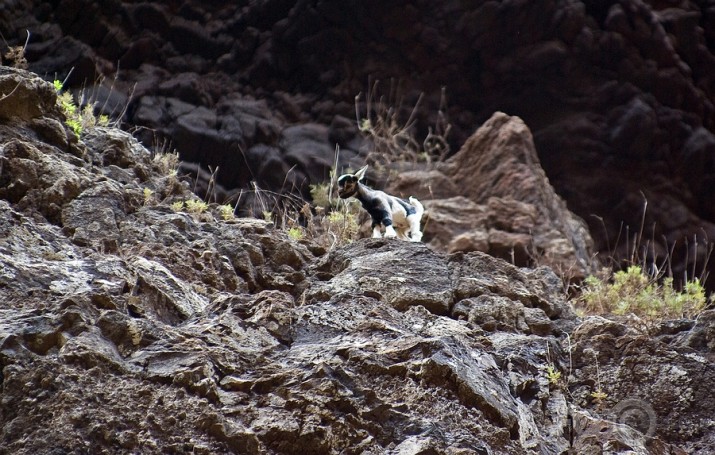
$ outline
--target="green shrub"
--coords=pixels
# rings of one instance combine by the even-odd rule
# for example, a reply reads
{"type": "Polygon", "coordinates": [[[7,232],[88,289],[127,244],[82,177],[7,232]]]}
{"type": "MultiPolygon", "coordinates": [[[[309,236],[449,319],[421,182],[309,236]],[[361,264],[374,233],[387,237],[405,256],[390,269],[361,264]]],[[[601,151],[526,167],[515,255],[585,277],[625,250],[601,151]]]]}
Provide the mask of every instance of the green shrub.
{"type": "Polygon", "coordinates": [[[78,138],[82,135],[83,130],[97,126],[106,126],[110,123],[107,115],[100,115],[99,118],[95,117],[93,108],[90,104],[86,104],[83,109],[79,109],[72,96],[69,92],[63,92],[63,86],[62,82],[58,80],[54,80],[53,85],[58,94],[57,102],[65,115],[66,119],[66,123],[78,138]]]}
{"type": "Polygon", "coordinates": [[[300,240],[302,239],[304,235],[303,231],[304,230],[299,227],[295,226],[288,229],[288,235],[291,239],[296,240],[300,240]]]}
{"type": "Polygon", "coordinates": [[[221,218],[225,221],[231,220],[235,218],[234,211],[234,207],[229,203],[224,204],[219,206],[219,211],[221,218]]]}
{"type": "Polygon", "coordinates": [[[313,184],[309,185],[311,198],[313,203],[316,207],[321,207],[326,210],[333,206],[333,202],[330,193],[332,185],[330,180],[329,182],[325,182],[317,184],[313,184]]]}
{"type": "Polygon", "coordinates": [[[201,200],[195,199],[190,199],[185,202],[186,211],[193,214],[200,214],[206,211],[208,207],[207,203],[201,200]]]}
{"type": "Polygon", "coordinates": [[[324,220],[326,230],[335,237],[336,240],[339,245],[350,243],[357,238],[357,236],[359,229],[358,217],[348,204],[344,209],[331,212],[328,215],[324,220]]]}
{"type": "Polygon", "coordinates": [[[669,277],[664,278],[660,281],[644,273],[640,266],[630,266],[624,271],[619,271],[614,274],[612,280],[591,276],[587,277],[583,283],[582,292],[579,301],[589,313],[609,313],[621,315],[631,313],[649,320],[661,320],[686,317],[693,317],[703,310],[707,302],[704,288],[697,278],[686,282],[681,291],[674,288],[673,279],[669,277]]]}

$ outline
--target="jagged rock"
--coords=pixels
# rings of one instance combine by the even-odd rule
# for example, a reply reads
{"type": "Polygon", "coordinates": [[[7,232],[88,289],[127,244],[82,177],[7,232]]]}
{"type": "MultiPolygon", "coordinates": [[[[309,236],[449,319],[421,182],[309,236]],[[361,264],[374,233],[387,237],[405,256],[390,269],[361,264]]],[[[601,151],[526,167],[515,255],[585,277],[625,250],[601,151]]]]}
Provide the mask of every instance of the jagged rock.
{"type": "Polygon", "coordinates": [[[689,347],[698,351],[711,358],[714,351],[715,353],[715,310],[707,310],[700,314],[692,326],[685,325],[684,329],[675,335],[678,344],[689,347]]]}
{"type": "MultiPolygon", "coordinates": [[[[651,429],[668,442],[685,445],[692,451],[704,450],[712,444],[713,424],[709,419],[692,418],[692,411],[701,416],[712,411],[710,401],[706,398],[708,391],[715,387],[715,381],[711,361],[698,352],[678,353],[678,344],[670,345],[637,332],[620,322],[597,317],[588,317],[573,331],[573,369],[576,377],[575,386],[570,389],[577,402],[584,408],[595,407],[590,394],[600,387],[606,395],[605,407],[615,409],[626,400],[636,402],[623,410],[623,419],[630,415],[636,421],[627,423],[644,433],[651,429]],[[707,435],[692,443],[695,434],[707,435]]],[[[696,337],[699,332],[685,332],[696,337]]]]}
{"type": "Polygon", "coordinates": [[[526,308],[519,302],[507,298],[490,295],[483,295],[476,298],[469,298],[461,300],[452,310],[452,315],[459,318],[463,318],[471,323],[475,324],[488,331],[512,331],[542,335],[548,335],[552,329],[551,321],[540,308],[526,308]]]}
{"type": "MultiPolygon", "coordinates": [[[[427,172],[414,171],[398,174],[391,185],[391,191],[404,195],[414,195],[422,199],[428,212],[424,239],[435,247],[452,252],[463,251],[482,251],[522,266],[536,263],[551,266],[569,278],[577,281],[584,278],[592,268],[593,254],[593,243],[585,223],[568,210],[563,200],[555,193],[539,163],[530,132],[521,119],[497,112],[466,142],[459,152],[438,168],[427,172]],[[459,196],[432,199],[431,181],[438,183],[443,180],[459,183],[453,186],[459,196]]],[[[449,185],[440,189],[440,194],[445,194],[449,185]]]]}
{"type": "Polygon", "coordinates": [[[382,300],[398,309],[404,310],[413,305],[422,305],[436,314],[447,314],[452,302],[452,289],[450,284],[447,263],[422,244],[405,242],[396,245],[388,239],[370,239],[352,244],[329,255],[319,269],[326,281],[313,288],[307,298],[325,302],[332,297],[346,292],[367,295],[382,300]]]}
{"type": "Polygon", "coordinates": [[[436,169],[428,170],[402,170],[390,183],[390,189],[398,196],[406,198],[411,195],[426,199],[433,199],[436,203],[453,199],[458,204],[462,203],[457,199],[463,199],[465,202],[470,200],[460,195],[460,183],[455,181],[443,173],[436,169]]]}
{"type": "MultiPolygon", "coordinates": [[[[489,248],[487,226],[488,213],[486,208],[462,196],[434,200],[424,199],[421,194],[416,191],[409,191],[405,194],[416,196],[425,205],[426,213],[423,219],[424,240],[437,249],[453,252],[460,251],[479,251],[488,252],[489,248]],[[458,245],[465,249],[457,249],[458,245]]],[[[399,176],[398,178],[399,183],[403,181],[399,176]]]]}
{"type": "MultiPolygon", "coordinates": [[[[715,57],[712,44],[715,15],[707,3],[624,0],[617,2],[524,2],[400,3],[378,10],[354,2],[337,9],[329,0],[294,4],[278,1],[228,5],[191,0],[179,9],[118,0],[111,8],[97,8],[86,0],[35,7],[31,3],[13,2],[0,11],[0,30],[10,46],[23,46],[30,31],[25,57],[34,72],[67,80],[67,85],[96,97],[95,106],[117,113],[127,107],[125,121],[145,128],[139,133],[146,144],[167,139],[190,161],[221,169],[217,177],[225,188],[251,189],[251,181],[272,192],[282,190],[287,170],[298,164],[304,171],[288,179],[287,188],[304,188],[303,177],[325,177],[336,143],[344,150],[360,151],[357,125],[380,100],[388,104],[388,117],[407,122],[419,141],[449,123],[448,145],[455,151],[472,133],[474,126],[498,110],[521,117],[532,130],[542,164],[557,192],[590,226],[598,251],[631,259],[620,226],[640,229],[645,197],[650,203],[645,226],[657,225],[660,231],[652,236],[657,249],[667,253],[676,244],[672,260],[677,276],[704,262],[705,250],[693,255],[683,240],[715,238],[712,192],[715,168],[710,161],[712,141],[705,137],[715,129],[715,57]],[[296,164],[284,153],[266,155],[271,165],[262,170],[261,154],[247,164],[239,150],[278,148],[284,130],[308,124],[334,127],[335,134],[294,145],[316,148],[320,156],[300,155],[296,164]],[[179,111],[171,105],[184,103],[179,111]]],[[[60,140],[61,128],[47,123],[47,133],[60,140]]],[[[443,180],[432,183],[436,195],[449,186],[443,180]]],[[[4,64],[13,64],[3,47],[4,64]]]]}
{"type": "Polygon", "coordinates": [[[136,275],[136,282],[132,290],[130,299],[129,310],[139,316],[146,317],[150,313],[152,318],[168,324],[177,324],[205,309],[208,303],[206,299],[181,280],[177,279],[169,270],[159,263],[138,256],[130,265],[131,269],[136,275]]]}
{"type": "Polygon", "coordinates": [[[482,253],[463,254],[459,253],[450,257],[450,271],[454,288],[454,295],[455,301],[487,294],[493,294],[502,295],[514,300],[522,302],[525,306],[541,308],[551,318],[563,317],[568,319],[573,310],[570,305],[566,304],[560,279],[549,269],[545,267],[534,269],[520,269],[503,261],[482,253]]]}
{"type": "Polygon", "coordinates": [[[127,211],[122,186],[114,182],[104,181],[84,191],[64,206],[62,213],[62,225],[74,243],[85,246],[94,241],[108,251],[117,251],[120,234],[119,229],[120,222],[124,217],[127,211]]]}
{"type": "Polygon", "coordinates": [[[89,147],[102,152],[95,158],[99,158],[99,162],[94,163],[104,167],[108,167],[112,165],[122,168],[132,168],[137,179],[144,180],[149,172],[145,167],[148,163],[148,159],[149,155],[144,147],[130,134],[115,128],[96,127],[86,132],[83,138],[83,142],[89,147]]]}
{"type": "Polygon", "coordinates": [[[577,411],[573,413],[574,426],[579,436],[574,442],[573,449],[580,454],[600,454],[606,452],[610,453],[637,454],[647,454],[652,453],[647,447],[646,439],[644,435],[626,425],[619,425],[607,420],[594,418],[585,413],[577,411]]]}
{"type": "Polygon", "coordinates": [[[239,218],[223,220],[215,203],[192,213],[177,211],[172,202],[196,197],[180,181],[149,162],[149,153],[117,134],[79,137],[73,154],[33,131],[36,124],[2,125],[1,162],[50,170],[52,180],[78,182],[75,189],[57,195],[50,180],[38,173],[35,187],[14,191],[30,173],[10,173],[3,166],[0,182],[0,438],[4,451],[20,454],[80,452],[135,453],[381,453],[492,454],[558,453],[604,447],[615,452],[678,453],[672,442],[688,450],[708,452],[714,446],[709,392],[713,387],[709,311],[699,321],[665,324],[653,338],[616,320],[594,317],[578,319],[566,297],[561,279],[549,267],[522,268],[481,252],[444,254],[424,244],[387,239],[361,239],[329,251],[289,237],[286,232],[263,220],[239,218]],[[647,440],[651,422],[631,418],[648,414],[621,413],[636,398],[649,402],[658,420],[653,439],[647,440]],[[592,400],[595,387],[607,394],[600,406],[592,400]],[[101,144],[117,147],[109,156],[101,144]]]}
{"type": "Polygon", "coordinates": [[[68,172],[68,168],[74,165],[61,160],[53,160],[48,158],[48,153],[37,148],[30,142],[19,139],[11,139],[2,144],[2,159],[4,164],[0,178],[9,184],[3,185],[2,196],[24,208],[32,208],[39,211],[47,218],[55,222],[60,221],[62,205],[75,197],[89,186],[90,176],[88,172],[68,172]]]}
{"type": "Polygon", "coordinates": [[[0,118],[5,122],[9,120],[27,122],[52,113],[58,114],[59,110],[56,105],[57,94],[52,86],[35,74],[27,71],[0,66],[0,98],[4,98],[0,104],[0,118]]]}

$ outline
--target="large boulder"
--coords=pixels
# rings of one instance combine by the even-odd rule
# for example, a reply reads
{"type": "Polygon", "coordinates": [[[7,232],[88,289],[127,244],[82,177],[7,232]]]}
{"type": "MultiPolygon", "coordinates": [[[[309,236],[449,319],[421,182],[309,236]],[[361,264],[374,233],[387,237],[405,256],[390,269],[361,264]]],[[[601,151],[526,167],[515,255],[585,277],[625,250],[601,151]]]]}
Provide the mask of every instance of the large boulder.
{"type": "Polygon", "coordinates": [[[530,131],[521,119],[497,112],[476,131],[456,154],[432,170],[399,173],[391,180],[390,189],[401,196],[415,195],[422,200],[427,210],[424,240],[438,248],[452,252],[461,251],[483,251],[510,261],[517,265],[540,264],[552,267],[568,279],[582,279],[592,270],[594,249],[592,240],[585,222],[569,211],[563,199],[556,194],[540,164],[530,131]],[[439,197],[432,190],[432,181],[437,189],[439,197]],[[456,193],[445,193],[445,188],[451,188],[456,193]],[[441,181],[450,181],[450,186],[441,185],[441,181]]]}

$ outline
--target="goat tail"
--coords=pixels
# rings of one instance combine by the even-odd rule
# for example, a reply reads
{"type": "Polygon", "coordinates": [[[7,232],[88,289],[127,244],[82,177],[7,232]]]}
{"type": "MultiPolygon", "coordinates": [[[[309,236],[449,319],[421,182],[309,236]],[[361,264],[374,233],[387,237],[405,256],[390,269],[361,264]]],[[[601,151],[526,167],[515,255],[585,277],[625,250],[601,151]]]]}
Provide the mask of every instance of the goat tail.
{"type": "Polygon", "coordinates": [[[417,199],[411,196],[408,199],[409,203],[414,206],[416,210],[416,214],[418,215],[418,219],[422,219],[421,218],[425,211],[424,207],[421,202],[417,199]]]}

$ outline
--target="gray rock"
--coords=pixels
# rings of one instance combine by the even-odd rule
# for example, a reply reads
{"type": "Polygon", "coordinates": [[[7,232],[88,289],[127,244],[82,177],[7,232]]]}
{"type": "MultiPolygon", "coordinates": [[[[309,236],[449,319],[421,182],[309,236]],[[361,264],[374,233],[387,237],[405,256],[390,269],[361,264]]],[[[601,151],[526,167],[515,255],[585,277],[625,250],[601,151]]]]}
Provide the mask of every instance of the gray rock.
{"type": "Polygon", "coordinates": [[[434,314],[447,314],[452,302],[452,289],[446,262],[421,243],[395,242],[389,239],[367,239],[355,242],[331,253],[324,261],[324,265],[319,266],[321,272],[332,275],[328,281],[320,282],[310,293],[308,297],[315,301],[325,301],[336,295],[347,293],[360,294],[376,298],[402,310],[414,305],[422,305],[434,314]]]}
{"type": "Polygon", "coordinates": [[[704,353],[711,353],[715,351],[715,310],[707,310],[698,315],[694,325],[676,335],[675,342],[679,345],[688,347],[704,353]]]}
{"type": "Polygon", "coordinates": [[[695,434],[709,434],[692,447],[706,447],[712,443],[711,433],[712,423],[707,419],[691,417],[693,412],[700,415],[710,409],[709,401],[705,397],[715,380],[710,368],[711,360],[697,352],[678,353],[677,347],[666,344],[654,338],[649,338],[620,322],[597,317],[588,317],[573,333],[573,357],[574,385],[571,389],[577,402],[585,409],[596,405],[589,394],[600,386],[606,397],[601,407],[619,415],[610,417],[625,422],[645,434],[654,433],[664,440],[673,441],[677,439],[682,444],[694,439],[695,434]]]}
{"type": "Polygon", "coordinates": [[[0,97],[4,98],[0,104],[0,119],[6,121],[10,120],[22,122],[26,122],[50,114],[58,115],[59,111],[56,105],[57,96],[53,86],[40,78],[37,74],[27,71],[6,66],[0,66],[0,97]]]}
{"type": "Polygon", "coordinates": [[[678,453],[678,446],[707,452],[713,446],[710,392],[714,387],[709,345],[710,312],[697,321],[666,325],[652,338],[617,320],[594,317],[578,320],[565,296],[561,279],[548,267],[520,268],[482,252],[446,254],[433,251],[427,244],[368,238],[330,251],[292,238],[264,220],[237,218],[225,221],[214,203],[200,213],[176,212],[171,203],[194,197],[185,186],[147,162],[148,154],[122,135],[80,137],[75,148],[84,154],[69,153],[32,130],[38,124],[1,125],[3,137],[0,188],[0,358],[2,389],[0,433],[4,451],[15,453],[300,453],[563,453],[569,450],[656,453],[678,453]],[[117,147],[109,159],[103,144],[117,147]]]}
{"type": "Polygon", "coordinates": [[[124,188],[116,182],[104,181],[86,190],[64,206],[62,213],[62,225],[75,244],[86,246],[91,242],[95,242],[96,246],[104,248],[108,252],[116,252],[118,248],[118,241],[120,236],[119,225],[127,210],[124,198],[124,188]]]}
{"type": "Polygon", "coordinates": [[[530,131],[520,118],[497,112],[468,139],[458,153],[444,163],[437,163],[436,169],[404,171],[397,174],[390,182],[390,192],[406,197],[412,195],[422,199],[427,211],[424,230],[424,240],[439,249],[454,252],[480,251],[502,258],[520,266],[547,265],[557,270],[568,279],[578,281],[590,273],[593,261],[593,242],[584,222],[568,210],[565,203],[555,192],[541,167],[530,131]]]}

